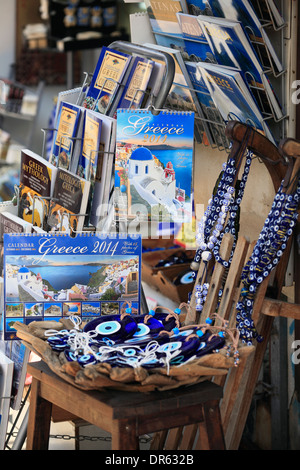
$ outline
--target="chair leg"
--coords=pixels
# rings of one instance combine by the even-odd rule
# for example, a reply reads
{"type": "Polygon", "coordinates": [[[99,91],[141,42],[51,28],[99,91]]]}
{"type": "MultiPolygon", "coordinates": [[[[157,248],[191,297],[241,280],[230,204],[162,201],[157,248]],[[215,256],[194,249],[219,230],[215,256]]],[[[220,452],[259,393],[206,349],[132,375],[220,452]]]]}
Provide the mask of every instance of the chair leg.
{"type": "Polygon", "coordinates": [[[204,423],[207,435],[207,444],[208,450],[225,450],[225,442],[224,437],[218,400],[213,400],[215,401],[207,402],[203,405],[204,423]]]}
{"type": "Polygon", "coordinates": [[[116,420],[113,422],[113,426],[111,434],[112,436],[112,450],[139,450],[139,439],[136,433],[136,419],[125,419],[123,420],[116,420]]]}
{"type": "Polygon", "coordinates": [[[27,439],[26,446],[27,450],[47,450],[49,444],[50,428],[51,420],[52,404],[39,396],[39,389],[40,383],[37,379],[33,378],[31,387],[31,391],[29,412],[27,432],[27,439]]]}

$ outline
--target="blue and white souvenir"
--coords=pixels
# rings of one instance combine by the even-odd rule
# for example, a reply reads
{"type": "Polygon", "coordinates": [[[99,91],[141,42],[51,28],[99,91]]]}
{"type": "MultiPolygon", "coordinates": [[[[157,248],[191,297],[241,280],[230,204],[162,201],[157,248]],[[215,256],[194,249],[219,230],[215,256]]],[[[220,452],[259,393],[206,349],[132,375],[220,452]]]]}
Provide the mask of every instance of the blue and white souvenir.
{"type": "Polygon", "coordinates": [[[115,342],[120,342],[132,337],[137,330],[137,323],[134,318],[129,315],[125,315],[123,318],[121,315],[107,315],[95,319],[85,325],[83,329],[84,332],[94,331],[98,334],[95,339],[102,340],[106,338],[115,342]]]}

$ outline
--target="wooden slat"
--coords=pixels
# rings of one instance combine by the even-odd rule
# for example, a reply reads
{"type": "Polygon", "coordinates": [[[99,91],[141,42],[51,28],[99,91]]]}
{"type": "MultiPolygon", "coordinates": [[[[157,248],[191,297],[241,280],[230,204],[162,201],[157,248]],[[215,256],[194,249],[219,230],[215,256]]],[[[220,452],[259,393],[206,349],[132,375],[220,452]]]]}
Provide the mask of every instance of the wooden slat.
{"type": "MultiPolygon", "coordinates": [[[[249,243],[244,236],[240,238],[237,243],[234,253],[230,269],[228,273],[223,291],[223,293],[218,311],[218,313],[223,319],[228,320],[232,317],[231,313],[236,303],[238,296],[240,282],[240,278],[241,274],[245,261],[248,249],[249,243]]],[[[216,325],[220,324],[217,320],[216,325]]]]}
{"type": "Polygon", "coordinates": [[[300,320],[300,305],[288,302],[277,300],[265,298],[262,307],[261,313],[268,316],[289,318],[291,319],[300,320]]]}
{"type": "Polygon", "coordinates": [[[178,450],[184,450],[189,449],[189,450],[193,449],[194,444],[195,440],[198,430],[198,424],[193,424],[195,425],[191,425],[185,426],[184,431],[182,434],[182,439],[178,448],[178,450]]]}
{"type": "Polygon", "coordinates": [[[184,428],[182,425],[181,427],[177,428],[170,429],[168,435],[165,445],[164,449],[167,450],[177,450],[180,442],[181,442],[182,433],[184,428]]]}
{"type": "MultiPolygon", "coordinates": [[[[210,284],[206,301],[205,302],[203,310],[200,316],[200,323],[205,323],[206,318],[216,311],[218,300],[218,295],[219,291],[223,284],[224,277],[226,273],[226,271],[222,264],[216,263],[214,266],[213,274],[209,283],[210,284]]],[[[220,249],[220,255],[224,260],[228,261],[230,257],[234,240],[232,235],[226,233],[223,237],[220,249]]]]}

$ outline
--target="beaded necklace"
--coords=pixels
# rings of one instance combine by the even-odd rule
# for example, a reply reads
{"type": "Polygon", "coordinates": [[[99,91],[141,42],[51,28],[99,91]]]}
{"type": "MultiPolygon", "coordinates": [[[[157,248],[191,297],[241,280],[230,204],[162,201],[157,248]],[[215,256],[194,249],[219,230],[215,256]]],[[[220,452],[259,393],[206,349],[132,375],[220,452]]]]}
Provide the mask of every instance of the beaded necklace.
{"type": "Polygon", "coordinates": [[[263,339],[256,330],[252,317],[255,295],[260,285],[263,281],[277,265],[285,250],[288,240],[292,234],[298,215],[298,209],[300,198],[300,180],[297,174],[298,181],[296,189],[293,194],[288,194],[284,192],[283,183],[280,187],[275,196],[272,206],[251,256],[244,268],[242,272],[241,278],[243,286],[240,299],[236,306],[236,325],[240,333],[241,340],[248,345],[252,345],[252,340],[255,339],[260,343],[263,339]]]}
{"type": "MultiPolygon", "coordinates": [[[[209,199],[208,204],[203,216],[198,225],[198,232],[196,236],[197,250],[194,260],[191,265],[191,269],[196,272],[199,268],[201,259],[204,264],[203,272],[199,282],[196,287],[195,291],[196,305],[196,311],[202,311],[204,306],[209,286],[207,279],[207,269],[209,261],[214,257],[217,262],[222,264],[225,269],[229,268],[236,244],[238,231],[238,214],[250,169],[253,153],[248,149],[245,158],[245,164],[241,181],[235,183],[236,188],[233,186],[236,179],[240,165],[236,165],[236,158],[228,158],[227,162],[223,164],[219,182],[214,195],[209,199]],[[223,259],[220,255],[220,247],[224,233],[231,233],[234,237],[234,241],[231,254],[228,261],[223,259]]],[[[220,290],[220,297],[222,293],[220,290]]]]}

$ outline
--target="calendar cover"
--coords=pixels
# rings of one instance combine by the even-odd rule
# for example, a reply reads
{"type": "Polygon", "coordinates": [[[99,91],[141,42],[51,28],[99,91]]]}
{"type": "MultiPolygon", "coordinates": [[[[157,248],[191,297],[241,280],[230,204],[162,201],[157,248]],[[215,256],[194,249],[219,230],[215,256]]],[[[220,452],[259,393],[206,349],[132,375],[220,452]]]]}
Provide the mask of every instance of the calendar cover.
{"type": "Polygon", "coordinates": [[[117,117],[117,134],[115,168],[115,193],[126,193],[128,204],[128,219],[138,216],[141,221],[167,221],[180,223],[190,221],[192,217],[192,200],[191,196],[192,186],[194,125],[194,112],[169,111],[153,112],[149,110],[118,110],[117,117]]]}
{"type": "Polygon", "coordinates": [[[122,308],[130,304],[134,312],[140,314],[141,256],[141,237],[137,235],[121,235],[109,236],[86,233],[73,238],[66,235],[34,234],[4,234],[4,258],[5,262],[4,285],[4,340],[16,340],[15,321],[28,324],[32,321],[47,320],[58,320],[62,317],[79,316],[84,322],[106,314],[119,314],[122,308]]]}

